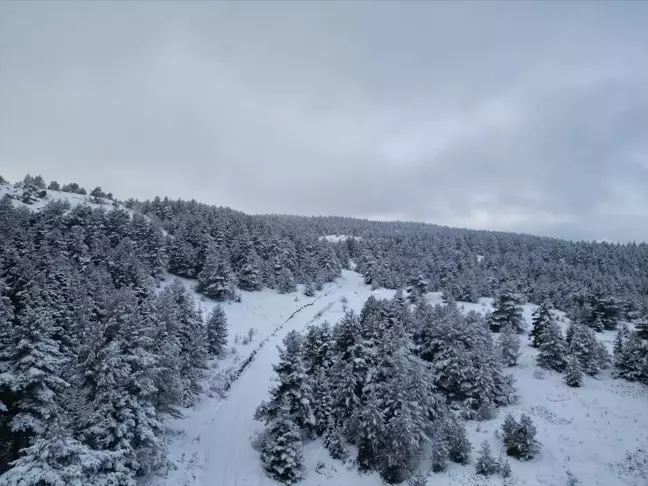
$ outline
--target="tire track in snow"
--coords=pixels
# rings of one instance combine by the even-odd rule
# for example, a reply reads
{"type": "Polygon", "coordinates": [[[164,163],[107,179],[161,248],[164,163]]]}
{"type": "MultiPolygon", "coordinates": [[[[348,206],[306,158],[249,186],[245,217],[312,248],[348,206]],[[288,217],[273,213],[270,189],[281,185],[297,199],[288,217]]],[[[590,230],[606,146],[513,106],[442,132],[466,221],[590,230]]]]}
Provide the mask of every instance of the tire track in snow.
{"type": "Polygon", "coordinates": [[[259,468],[258,452],[253,449],[250,444],[252,437],[249,425],[259,400],[259,393],[262,388],[265,396],[265,384],[270,382],[272,373],[272,365],[276,362],[277,352],[266,345],[270,340],[277,345],[289,328],[300,328],[314,321],[316,312],[312,309],[302,318],[301,313],[323,299],[323,309],[330,308],[333,301],[339,298],[339,291],[342,286],[338,284],[311,302],[297,309],[263,342],[237,375],[236,379],[231,382],[229,395],[222,399],[209,422],[208,440],[203,444],[203,460],[200,477],[193,484],[203,486],[264,486],[269,484],[268,479],[259,468]],[[244,373],[250,367],[256,372],[244,373]]]}
{"type": "MultiPolygon", "coordinates": [[[[229,376],[227,382],[224,387],[223,392],[226,394],[247,368],[251,365],[259,351],[264,347],[267,342],[278,334],[279,331],[282,330],[285,325],[300,312],[307,307],[313,306],[320,296],[311,303],[303,305],[293,312],[281,325],[277,326],[273,332],[260,342],[256,349],[254,349],[235,371],[229,376]]],[[[227,395],[222,398],[227,400],[227,395]]]]}
{"type": "Polygon", "coordinates": [[[319,300],[324,297],[329,296],[335,290],[340,288],[341,284],[337,282],[337,286],[318,296],[313,301],[298,308],[281,324],[274,329],[273,332],[260,342],[256,349],[254,349],[235,371],[230,375],[223,389],[223,400],[227,399],[227,394],[235,383],[252,363],[260,350],[283,329],[286,324],[290,321],[298,314],[305,309],[314,305],[319,300]]]}

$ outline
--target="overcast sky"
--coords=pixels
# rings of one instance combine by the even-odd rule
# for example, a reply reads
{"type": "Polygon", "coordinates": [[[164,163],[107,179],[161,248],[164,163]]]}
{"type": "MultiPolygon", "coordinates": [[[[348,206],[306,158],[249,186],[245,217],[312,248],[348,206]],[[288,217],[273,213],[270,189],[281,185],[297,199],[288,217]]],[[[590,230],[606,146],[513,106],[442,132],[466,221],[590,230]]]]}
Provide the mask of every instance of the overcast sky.
{"type": "Polygon", "coordinates": [[[455,226],[520,231],[579,239],[648,240],[648,2],[423,2],[190,2],[36,2],[0,2],[0,175],[15,180],[28,172],[64,182],[76,181],[89,188],[100,185],[122,198],[164,196],[197,200],[255,213],[321,214],[424,221],[455,226]]]}

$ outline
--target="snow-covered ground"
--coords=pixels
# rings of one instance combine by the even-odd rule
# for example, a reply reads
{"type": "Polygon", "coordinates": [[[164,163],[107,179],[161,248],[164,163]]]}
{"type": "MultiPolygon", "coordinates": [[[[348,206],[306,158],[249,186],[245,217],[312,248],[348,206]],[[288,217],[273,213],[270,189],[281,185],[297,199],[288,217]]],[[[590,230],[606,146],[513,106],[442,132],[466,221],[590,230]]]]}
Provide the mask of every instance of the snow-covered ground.
{"type": "MultiPolygon", "coordinates": [[[[326,319],[334,323],[344,315],[342,296],[347,298],[349,308],[359,310],[368,296],[372,294],[382,298],[392,297],[394,291],[382,290],[373,291],[363,283],[362,277],[355,272],[343,271],[342,279],[327,285],[316,297],[308,298],[296,293],[282,295],[270,290],[259,292],[243,292],[241,303],[229,303],[224,306],[229,326],[229,341],[233,344],[234,335],[247,333],[250,327],[258,329],[257,337],[248,346],[235,345],[238,356],[246,356],[258,349],[253,360],[234,383],[223,399],[216,393],[207,396],[192,409],[186,411],[186,417],[172,422],[169,447],[170,456],[176,468],[168,471],[167,477],[151,479],[150,484],[158,486],[245,486],[273,484],[263,473],[257,452],[252,448],[251,438],[264,427],[253,419],[254,412],[260,401],[266,398],[273,376],[272,365],[278,361],[277,345],[281,344],[283,337],[291,330],[303,330],[310,323],[326,319]]],[[[213,370],[214,374],[235,364],[229,359],[213,363],[219,367],[213,370]]],[[[202,309],[207,310],[215,304],[208,299],[201,299],[202,309]]],[[[186,285],[192,286],[192,281],[185,280],[186,285]]]]}
{"type": "Polygon", "coordinates": [[[335,243],[343,241],[350,239],[360,240],[361,238],[357,236],[341,235],[325,235],[319,239],[335,243]]]}
{"type": "MultiPolygon", "coordinates": [[[[342,277],[311,299],[297,294],[282,295],[270,290],[254,293],[243,293],[242,302],[225,304],[230,328],[230,343],[237,351],[225,360],[213,363],[212,379],[225,369],[235,367],[256,350],[254,358],[223,397],[211,391],[193,408],[186,411],[186,417],[170,423],[169,446],[170,456],[175,466],[166,476],[148,479],[149,486],[254,486],[278,484],[266,477],[262,469],[258,452],[252,448],[251,439],[263,426],[252,418],[257,405],[266,398],[273,379],[272,365],[278,361],[277,347],[289,330],[305,330],[309,323],[326,320],[335,324],[344,314],[342,298],[346,296],[348,308],[359,311],[367,296],[390,297],[394,291],[380,290],[372,291],[356,272],[344,271],[342,277]],[[256,337],[248,344],[234,343],[235,335],[247,333],[249,328],[257,329],[256,337]]],[[[518,417],[522,413],[530,414],[538,430],[538,439],[544,444],[541,453],[530,462],[510,461],[514,477],[506,484],[559,486],[568,485],[568,470],[585,486],[648,485],[648,468],[630,473],[630,467],[641,460],[628,458],[628,454],[646,458],[648,450],[648,390],[645,386],[612,379],[608,369],[597,379],[586,377],[583,388],[573,389],[564,385],[560,374],[549,372],[538,373],[535,364],[535,350],[526,345],[519,366],[509,370],[516,376],[520,397],[519,403],[505,410],[495,419],[485,422],[467,422],[469,436],[475,449],[484,440],[489,440],[495,453],[504,452],[495,434],[508,410],[518,417]]],[[[361,475],[351,466],[331,459],[319,440],[305,445],[305,476],[303,486],[377,486],[383,484],[377,474],[361,475]]],[[[452,464],[445,473],[430,475],[429,485],[502,485],[502,478],[485,478],[474,475],[474,465],[463,466],[452,464]]],[[[492,299],[484,298],[478,303],[458,303],[466,312],[472,309],[482,313],[491,309],[492,299]]],[[[535,305],[527,304],[524,308],[524,316],[529,324],[535,305]]],[[[611,347],[614,333],[605,333],[598,336],[611,347]]],[[[440,293],[430,293],[427,298],[433,303],[441,302],[440,293]]],[[[215,304],[208,299],[200,298],[206,312],[215,304]]],[[[566,324],[561,312],[557,315],[566,324]]]]}
{"type": "MultiPolygon", "coordinates": [[[[87,195],[76,194],[67,192],[49,190],[45,190],[46,194],[44,198],[39,198],[31,204],[24,203],[20,200],[23,190],[20,184],[0,184],[0,198],[8,195],[13,198],[13,204],[18,207],[26,207],[33,210],[37,210],[42,208],[51,202],[56,201],[68,201],[72,207],[79,205],[88,205],[93,208],[113,209],[113,201],[106,199],[101,199],[99,203],[94,202],[94,199],[87,195]]],[[[121,208],[126,210],[122,205],[121,208]]]]}

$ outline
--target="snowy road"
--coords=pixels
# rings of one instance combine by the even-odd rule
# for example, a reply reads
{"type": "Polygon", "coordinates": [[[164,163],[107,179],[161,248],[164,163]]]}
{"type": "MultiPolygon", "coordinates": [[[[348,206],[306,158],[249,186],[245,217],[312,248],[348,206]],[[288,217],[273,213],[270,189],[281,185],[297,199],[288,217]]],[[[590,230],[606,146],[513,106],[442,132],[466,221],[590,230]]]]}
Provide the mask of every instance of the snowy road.
{"type": "MultiPolygon", "coordinates": [[[[251,439],[255,433],[263,429],[263,424],[252,419],[256,408],[262,400],[267,399],[273,376],[272,365],[278,362],[277,347],[290,330],[303,330],[312,322],[327,320],[332,323],[338,322],[344,312],[340,300],[345,296],[348,300],[348,307],[357,311],[372,292],[364,283],[361,276],[354,272],[344,271],[341,278],[326,287],[310,305],[295,304],[290,312],[283,310],[280,315],[282,324],[259,350],[250,364],[232,385],[226,398],[205,398],[195,410],[187,412],[187,418],[181,420],[179,426],[185,433],[170,444],[170,455],[178,468],[170,471],[166,478],[157,478],[151,482],[157,486],[247,486],[266,485],[272,483],[263,473],[258,452],[252,448],[251,439]]],[[[393,292],[381,290],[373,293],[382,296],[389,296],[393,292]]]]}
{"type": "Polygon", "coordinates": [[[303,309],[291,319],[287,321],[281,329],[257,354],[256,358],[231,389],[228,398],[222,402],[211,422],[206,425],[204,441],[205,467],[197,484],[204,486],[248,486],[267,485],[270,481],[263,473],[259,459],[259,453],[252,448],[250,439],[255,432],[262,429],[262,424],[254,421],[253,416],[256,408],[261,401],[266,398],[273,376],[272,365],[278,361],[277,345],[281,344],[283,337],[291,330],[301,330],[316,319],[319,311],[326,310],[320,319],[330,319],[336,314],[341,314],[340,298],[354,292],[368,296],[369,291],[356,273],[347,272],[337,286],[333,285],[328,291],[311,306],[303,309]]]}

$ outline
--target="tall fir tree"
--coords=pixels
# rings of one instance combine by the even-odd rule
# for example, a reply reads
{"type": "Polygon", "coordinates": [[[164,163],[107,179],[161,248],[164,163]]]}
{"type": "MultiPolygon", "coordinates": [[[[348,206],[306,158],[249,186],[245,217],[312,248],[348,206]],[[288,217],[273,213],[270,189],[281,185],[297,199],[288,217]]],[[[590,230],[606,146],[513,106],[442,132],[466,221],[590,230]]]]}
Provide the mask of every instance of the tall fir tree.
{"type": "Polygon", "coordinates": [[[502,329],[498,339],[498,348],[503,364],[509,367],[516,366],[521,353],[521,344],[520,339],[513,329],[510,324],[506,324],[502,329]]]}
{"type": "Polygon", "coordinates": [[[216,305],[208,316],[206,321],[207,343],[207,348],[210,355],[214,357],[223,357],[227,343],[228,332],[227,327],[228,327],[227,318],[222,306],[216,305]]]}
{"type": "Polygon", "coordinates": [[[490,314],[488,322],[492,332],[500,332],[503,327],[507,324],[511,326],[515,332],[523,332],[526,326],[524,320],[521,307],[519,305],[518,299],[515,294],[509,291],[503,291],[496,299],[493,312],[490,314]]]}
{"type": "Polygon", "coordinates": [[[583,375],[579,360],[576,355],[573,354],[568,357],[567,361],[567,365],[565,371],[564,380],[567,385],[571,387],[581,387],[583,383],[583,375]]]}
{"type": "Polygon", "coordinates": [[[308,431],[313,430],[316,424],[313,409],[313,402],[312,389],[304,368],[302,353],[302,337],[295,331],[290,331],[283,340],[283,347],[279,347],[280,362],[272,366],[277,376],[277,384],[270,392],[270,401],[261,403],[255,414],[255,419],[264,421],[266,425],[278,416],[282,407],[287,407],[287,412],[298,428],[308,431]]]}
{"type": "Polygon", "coordinates": [[[261,458],[264,468],[270,477],[289,486],[296,483],[302,478],[303,458],[303,448],[299,426],[294,422],[295,418],[291,413],[291,406],[286,403],[279,403],[274,416],[269,423],[268,432],[261,451],[261,458]]]}
{"type": "Polygon", "coordinates": [[[203,269],[198,275],[198,283],[197,290],[210,298],[221,301],[233,298],[234,294],[234,275],[228,257],[221,248],[213,246],[208,250],[203,269]]]}
{"type": "Polygon", "coordinates": [[[602,366],[599,345],[594,332],[592,328],[582,325],[575,325],[571,342],[569,346],[570,353],[574,354],[578,359],[581,365],[583,372],[591,376],[597,375],[602,366]]]}
{"type": "Polygon", "coordinates": [[[530,335],[533,347],[539,348],[542,343],[542,335],[548,324],[554,320],[549,303],[543,303],[534,311],[532,321],[532,328],[530,335]]]}
{"type": "Polygon", "coordinates": [[[541,336],[541,340],[540,351],[536,359],[538,366],[546,369],[550,369],[561,372],[565,369],[566,365],[567,347],[559,325],[555,322],[549,322],[541,336]]]}
{"type": "Polygon", "coordinates": [[[615,357],[615,364],[614,377],[621,378],[631,381],[643,381],[645,377],[646,363],[648,359],[648,347],[635,332],[625,343],[618,357],[615,357]]]}

